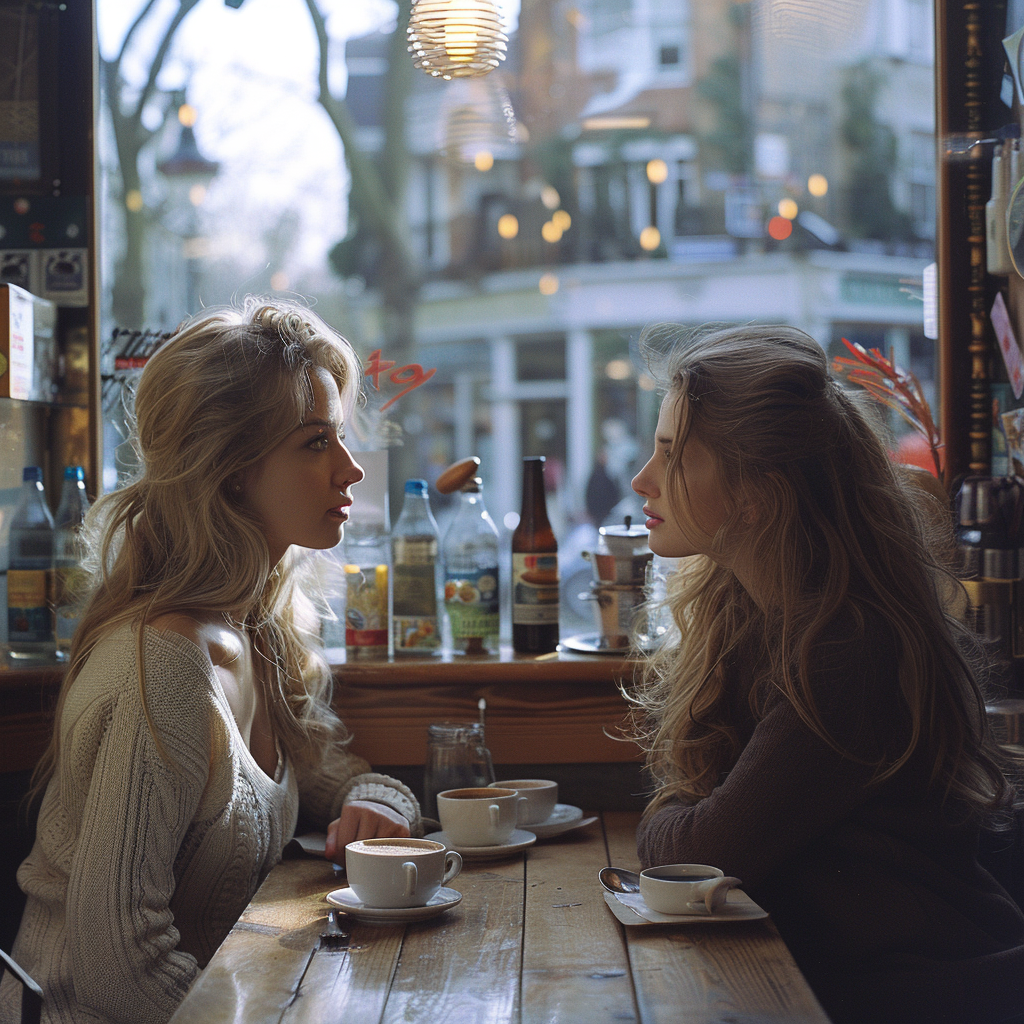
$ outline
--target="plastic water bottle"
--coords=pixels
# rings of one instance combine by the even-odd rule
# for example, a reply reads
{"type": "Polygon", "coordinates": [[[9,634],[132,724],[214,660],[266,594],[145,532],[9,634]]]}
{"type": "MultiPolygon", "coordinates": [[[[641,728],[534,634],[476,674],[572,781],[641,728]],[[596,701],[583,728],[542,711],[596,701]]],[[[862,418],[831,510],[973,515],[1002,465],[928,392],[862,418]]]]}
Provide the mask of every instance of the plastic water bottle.
{"type": "Polygon", "coordinates": [[[440,650],[441,641],[438,617],[438,529],[430,508],[426,481],[421,479],[406,480],[403,508],[392,532],[392,627],[395,654],[434,654],[440,650]]]}
{"type": "Polygon", "coordinates": [[[484,506],[481,479],[473,477],[460,487],[460,506],[445,536],[442,550],[445,574],[444,598],[451,631],[453,652],[461,654],[478,654],[497,653],[499,644],[500,615],[499,594],[499,536],[496,526],[484,506]]]}
{"type": "Polygon", "coordinates": [[[52,659],[54,644],[50,604],[50,580],[53,557],[54,523],[45,498],[41,469],[36,466],[24,467],[21,499],[11,522],[9,538],[9,563],[7,579],[8,651],[13,658],[52,659]]]}
{"type": "Polygon", "coordinates": [[[346,599],[345,618],[345,643],[347,660],[372,659],[387,659],[389,644],[388,579],[388,542],[386,526],[382,523],[371,521],[363,525],[352,520],[347,527],[343,548],[346,599]]]}
{"type": "Polygon", "coordinates": [[[86,495],[83,468],[79,466],[69,466],[65,468],[61,497],[55,519],[54,548],[54,631],[56,655],[59,660],[68,660],[71,644],[82,611],[84,575],[82,569],[82,560],[85,553],[82,538],[82,525],[89,503],[86,495]]]}

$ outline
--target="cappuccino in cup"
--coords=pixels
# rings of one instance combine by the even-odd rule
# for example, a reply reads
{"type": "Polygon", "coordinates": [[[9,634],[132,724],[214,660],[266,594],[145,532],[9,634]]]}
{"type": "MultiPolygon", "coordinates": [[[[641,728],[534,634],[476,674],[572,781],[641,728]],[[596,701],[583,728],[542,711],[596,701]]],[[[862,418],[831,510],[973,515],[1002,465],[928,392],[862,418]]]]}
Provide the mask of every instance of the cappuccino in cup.
{"type": "Polygon", "coordinates": [[[405,908],[426,905],[439,889],[457,876],[461,870],[462,858],[457,852],[447,851],[444,845],[430,840],[397,838],[364,839],[347,844],[345,850],[345,866],[349,884],[358,899],[367,906],[378,908],[405,908]]]}

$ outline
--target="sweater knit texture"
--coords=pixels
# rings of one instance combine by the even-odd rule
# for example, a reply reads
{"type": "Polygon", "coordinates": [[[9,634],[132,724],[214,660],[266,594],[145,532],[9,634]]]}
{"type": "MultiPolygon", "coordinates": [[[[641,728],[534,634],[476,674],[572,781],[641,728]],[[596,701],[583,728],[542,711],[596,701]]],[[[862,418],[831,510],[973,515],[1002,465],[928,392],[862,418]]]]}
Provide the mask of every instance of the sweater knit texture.
{"type": "MultiPolygon", "coordinates": [[[[149,1024],[167,1021],[293,837],[301,805],[303,820],[325,828],[351,799],[373,800],[405,814],[415,832],[419,825],[418,803],[402,782],[370,772],[367,762],[338,745],[328,749],[318,770],[301,774],[281,756],[274,779],[267,775],[250,755],[207,655],[180,634],[147,627],[145,635],[146,703],[166,757],[162,756],[147,725],[140,693],[134,629],[124,625],[99,642],[69,692],[59,721],[59,761],[42,799],[34,847],[17,874],[28,900],[12,955],[44,989],[43,1020],[51,1024],[79,1022],[149,1024]]],[[[19,1020],[20,990],[6,974],[0,994],[0,1022],[19,1020]]]]}
{"type": "Polygon", "coordinates": [[[1024,916],[1006,891],[977,860],[980,823],[955,797],[943,803],[941,788],[930,784],[928,764],[917,753],[889,780],[873,784],[870,760],[902,750],[910,726],[899,696],[896,641],[882,620],[872,616],[863,632],[844,619],[826,633],[810,684],[824,725],[844,749],[859,751],[862,761],[844,756],[810,730],[780,690],[771,691],[759,721],[749,710],[741,680],[753,678],[755,666],[737,666],[735,707],[743,748],[714,792],[695,804],[668,803],[640,825],[637,853],[643,866],[683,862],[712,864],[741,879],[745,890],[768,911],[829,1016],[837,1024],[992,1024],[1024,1014],[1024,916]]]}

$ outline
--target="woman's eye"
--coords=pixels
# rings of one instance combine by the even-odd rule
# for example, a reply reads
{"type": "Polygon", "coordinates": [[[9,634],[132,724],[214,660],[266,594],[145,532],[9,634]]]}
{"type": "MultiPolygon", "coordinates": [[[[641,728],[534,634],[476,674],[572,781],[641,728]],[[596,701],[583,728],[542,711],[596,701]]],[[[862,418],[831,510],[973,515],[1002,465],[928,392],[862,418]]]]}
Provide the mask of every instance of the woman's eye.
{"type": "Polygon", "coordinates": [[[310,441],[309,446],[312,450],[319,451],[323,451],[327,449],[329,441],[326,435],[319,435],[310,441]]]}

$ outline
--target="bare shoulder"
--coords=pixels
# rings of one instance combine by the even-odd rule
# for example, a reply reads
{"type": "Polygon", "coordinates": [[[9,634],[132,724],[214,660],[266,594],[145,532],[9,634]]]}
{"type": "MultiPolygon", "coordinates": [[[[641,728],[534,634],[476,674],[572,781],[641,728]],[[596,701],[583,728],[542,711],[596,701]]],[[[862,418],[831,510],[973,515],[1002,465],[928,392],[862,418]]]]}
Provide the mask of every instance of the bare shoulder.
{"type": "Polygon", "coordinates": [[[176,633],[190,641],[204,653],[215,666],[229,664],[242,654],[242,642],[237,632],[229,627],[221,615],[176,611],[162,614],[149,621],[148,625],[162,631],[176,633]]]}
{"type": "Polygon", "coordinates": [[[202,618],[182,612],[168,612],[147,621],[147,625],[160,631],[176,633],[190,641],[201,649],[206,650],[208,646],[208,642],[204,636],[207,625],[202,618]]]}

